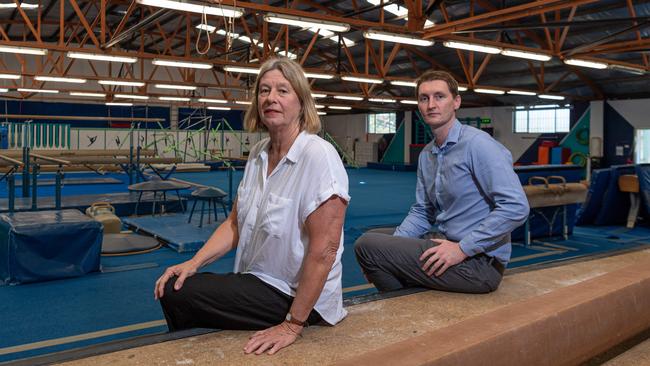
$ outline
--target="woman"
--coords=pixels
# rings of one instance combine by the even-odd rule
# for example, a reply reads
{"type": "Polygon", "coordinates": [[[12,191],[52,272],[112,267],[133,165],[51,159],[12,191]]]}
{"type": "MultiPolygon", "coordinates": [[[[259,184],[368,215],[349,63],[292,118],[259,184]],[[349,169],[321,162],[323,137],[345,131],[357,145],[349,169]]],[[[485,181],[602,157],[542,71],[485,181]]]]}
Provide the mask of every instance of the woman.
{"type": "Polygon", "coordinates": [[[253,101],[244,118],[247,131],[269,130],[269,138],[262,140],[251,149],[236,201],[229,216],[191,260],[167,269],[156,283],[154,293],[156,299],[160,299],[170,331],[195,327],[230,329],[264,329],[253,335],[243,349],[247,353],[261,354],[267,350],[270,355],[293,343],[307,324],[323,323],[334,325],[345,317],[346,313],[342,306],[341,263],[344,215],[349,200],[347,175],[340,159],[333,147],[315,134],[321,127],[309,85],[300,66],[287,58],[273,58],[263,64],[256,82],[253,101]],[[199,268],[219,258],[237,247],[233,274],[196,273],[199,268]]]}

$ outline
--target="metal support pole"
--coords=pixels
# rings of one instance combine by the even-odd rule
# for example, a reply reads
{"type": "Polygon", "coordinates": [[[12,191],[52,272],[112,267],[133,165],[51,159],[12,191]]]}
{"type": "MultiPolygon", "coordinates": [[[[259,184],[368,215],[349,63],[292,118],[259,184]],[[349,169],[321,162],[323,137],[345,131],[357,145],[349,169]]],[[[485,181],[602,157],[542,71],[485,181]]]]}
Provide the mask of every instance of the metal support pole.
{"type": "Polygon", "coordinates": [[[55,209],[60,211],[61,207],[61,190],[62,186],[63,174],[62,165],[59,165],[55,179],[55,209]]]}
{"type": "Polygon", "coordinates": [[[7,178],[8,190],[8,209],[9,213],[13,213],[14,212],[15,204],[15,172],[18,168],[16,165],[9,174],[7,178]]]}
{"type": "Polygon", "coordinates": [[[37,179],[40,167],[38,163],[34,163],[32,169],[32,204],[31,208],[33,211],[37,210],[37,194],[38,196],[37,190],[38,186],[37,185],[37,179]]]}
{"type": "Polygon", "coordinates": [[[30,159],[29,156],[29,147],[25,146],[23,149],[23,161],[22,184],[22,197],[29,197],[30,184],[29,179],[30,179],[29,174],[30,159]]]}

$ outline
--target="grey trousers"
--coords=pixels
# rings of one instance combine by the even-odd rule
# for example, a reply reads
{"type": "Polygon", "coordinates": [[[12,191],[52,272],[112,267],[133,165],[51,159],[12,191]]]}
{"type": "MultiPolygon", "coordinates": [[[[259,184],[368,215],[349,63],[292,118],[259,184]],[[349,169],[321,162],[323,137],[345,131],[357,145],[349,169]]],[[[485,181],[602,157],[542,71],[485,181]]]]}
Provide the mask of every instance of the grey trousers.
{"type": "Polygon", "coordinates": [[[430,238],[445,238],[440,233],[431,233],[422,238],[411,238],[392,236],[394,229],[379,229],[368,231],[357,240],[354,247],[357,260],[361,267],[367,279],[374,284],[379,291],[390,291],[408,287],[423,287],[438,290],[467,293],[487,293],[497,289],[502,279],[502,272],[497,267],[501,267],[498,263],[494,263],[495,259],[483,254],[467,258],[462,262],[449,268],[440,276],[429,276],[421,269],[422,263],[419,258],[424,251],[436,245],[430,238]]]}

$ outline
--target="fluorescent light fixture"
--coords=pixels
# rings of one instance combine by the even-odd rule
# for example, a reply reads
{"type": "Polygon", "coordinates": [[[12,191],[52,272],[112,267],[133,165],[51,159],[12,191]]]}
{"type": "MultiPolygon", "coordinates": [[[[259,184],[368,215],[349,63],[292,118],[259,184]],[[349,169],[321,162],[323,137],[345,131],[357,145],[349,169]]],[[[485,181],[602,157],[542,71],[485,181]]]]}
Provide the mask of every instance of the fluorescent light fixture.
{"type": "Polygon", "coordinates": [[[520,58],[541,61],[549,61],[552,57],[552,56],[540,53],[537,53],[512,49],[504,49],[501,53],[502,55],[507,56],[520,58]]]}
{"type": "Polygon", "coordinates": [[[458,90],[459,92],[462,91],[466,91],[469,89],[466,87],[462,86],[458,86],[458,90]]]}
{"type": "Polygon", "coordinates": [[[427,40],[411,36],[404,35],[372,30],[368,30],[363,33],[364,38],[368,39],[384,41],[396,43],[413,45],[418,46],[431,46],[435,43],[431,40],[427,40]]]}
{"type": "Polygon", "coordinates": [[[315,107],[318,109],[322,109],[326,107],[325,105],[317,104],[315,104],[315,107]]]}
{"type": "Polygon", "coordinates": [[[306,28],[314,27],[329,30],[335,32],[346,32],[350,30],[350,25],[345,23],[334,22],[316,19],[271,13],[267,13],[264,17],[265,22],[295,26],[306,28]]]}
{"type": "Polygon", "coordinates": [[[533,96],[537,95],[537,93],[528,91],[518,90],[509,90],[506,94],[519,95],[533,96]]]}
{"type": "Polygon", "coordinates": [[[320,115],[327,115],[327,113],[325,112],[317,111],[317,114],[320,115]]]}
{"type": "Polygon", "coordinates": [[[387,98],[370,98],[368,99],[370,102],[383,103],[395,103],[396,101],[395,99],[387,98]]]}
{"type": "Polygon", "coordinates": [[[164,84],[155,84],[154,86],[157,88],[165,89],[182,90],[196,90],[197,86],[182,85],[164,84]]]}
{"type": "MultiPolygon", "coordinates": [[[[0,5],[0,9],[14,9],[18,7],[17,4],[13,3],[3,3],[1,4],[0,5]]],[[[38,4],[22,3],[21,2],[20,7],[20,8],[25,9],[34,9],[38,8],[38,4]]]]}
{"type": "Polygon", "coordinates": [[[236,99],[235,104],[246,105],[250,105],[253,103],[250,101],[237,100],[236,99]]]}
{"type": "Polygon", "coordinates": [[[212,110],[231,110],[231,108],[229,107],[220,107],[214,106],[210,106],[208,107],[207,108],[207,109],[212,110]]]}
{"type": "Polygon", "coordinates": [[[21,75],[15,74],[0,74],[0,79],[9,79],[16,80],[21,78],[21,75]]]}
{"type": "Polygon", "coordinates": [[[9,90],[10,89],[4,88],[0,88],[0,93],[8,92],[9,90]]]}
{"type": "Polygon", "coordinates": [[[144,82],[123,81],[117,80],[98,80],[98,83],[104,85],[130,86],[139,87],[146,85],[145,84],[144,82]]]}
{"type": "Polygon", "coordinates": [[[210,69],[214,66],[210,63],[191,62],[185,61],[177,61],[157,59],[153,59],[152,62],[153,65],[162,66],[178,67],[183,68],[206,69],[210,69]]]}
{"type": "Polygon", "coordinates": [[[329,95],[326,94],[318,93],[312,93],[312,97],[316,99],[321,98],[325,98],[329,95]]]}
{"type": "Polygon", "coordinates": [[[418,101],[412,100],[400,100],[400,103],[405,104],[413,105],[417,105],[418,103],[418,101]]]}
{"type": "Polygon", "coordinates": [[[0,52],[20,54],[41,55],[45,55],[49,52],[45,49],[34,48],[24,47],[20,47],[8,46],[0,45],[0,52]]]}
{"type": "Polygon", "coordinates": [[[480,93],[491,94],[500,95],[505,94],[505,91],[501,90],[484,88],[475,88],[474,91],[480,93]]]}
{"type": "Polygon", "coordinates": [[[227,103],[227,100],[219,99],[204,98],[200,98],[199,97],[198,102],[205,103],[220,103],[224,104],[227,103]]]}
{"type": "Polygon", "coordinates": [[[170,101],[189,102],[191,98],[187,97],[183,97],[165,96],[161,96],[157,98],[162,101],[170,101]]]}
{"type": "Polygon", "coordinates": [[[442,43],[446,47],[466,50],[486,53],[493,54],[497,54],[501,52],[501,48],[481,45],[455,41],[446,41],[442,43]]]}
{"type": "Polygon", "coordinates": [[[235,66],[225,66],[222,68],[226,71],[231,72],[235,72],[253,74],[259,74],[259,69],[257,68],[251,68],[235,66]]]}
{"type": "Polygon", "coordinates": [[[34,79],[40,81],[58,82],[71,83],[86,83],[87,79],[77,78],[60,77],[44,76],[35,76],[34,79]]]}
{"type": "Polygon", "coordinates": [[[326,79],[326,80],[333,79],[334,77],[334,75],[319,73],[312,73],[306,72],[304,73],[307,78],[326,79]]]}
{"type": "Polygon", "coordinates": [[[350,81],[363,83],[367,83],[378,84],[383,83],[383,79],[373,78],[364,77],[348,76],[342,76],[341,79],[346,81],[350,81]]]}
{"type": "Polygon", "coordinates": [[[599,62],[586,60],[576,59],[565,59],[564,63],[569,65],[576,66],[592,68],[599,69],[606,69],[608,66],[608,64],[603,62],[599,62]]]}
{"type": "Polygon", "coordinates": [[[73,96],[92,97],[102,98],[106,97],[106,94],[102,93],[81,92],[80,92],[70,92],[69,95],[73,96]]]}
{"type": "Polygon", "coordinates": [[[353,96],[340,95],[336,95],[332,97],[335,99],[343,100],[360,101],[364,99],[363,97],[353,96]]]}
{"type": "Polygon", "coordinates": [[[397,80],[394,80],[390,81],[390,84],[398,86],[415,87],[417,86],[417,83],[414,81],[407,81],[397,80]]]}
{"type": "Polygon", "coordinates": [[[119,56],[100,54],[74,52],[71,51],[66,53],[67,57],[77,59],[83,59],[101,61],[110,61],[128,63],[133,63],[137,62],[138,58],[137,57],[119,56]]]}
{"type": "Polygon", "coordinates": [[[536,105],[531,108],[536,109],[554,108],[558,108],[560,106],[557,104],[547,104],[545,105],[536,105]]]}
{"type": "Polygon", "coordinates": [[[329,109],[342,110],[350,110],[353,108],[349,106],[328,106],[329,109]]]}
{"type": "Polygon", "coordinates": [[[636,67],[623,65],[613,64],[609,64],[609,68],[612,69],[626,72],[638,75],[644,75],[648,72],[642,67],[636,67]]]}
{"type": "MultiPolygon", "coordinates": [[[[338,43],[339,39],[339,34],[328,30],[316,27],[311,27],[307,30],[313,33],[319,32],[318,33],[319,35],[324,37],[324,38],[334,42],[338,43]]],[[[352,40],[345,37],[341,37],[342,42],[348,47],[353,47],[356,43],[352,40]]]]}
{"type": "Polygon", "coordinates": [[[554,95],[549,95],[541,94],[537,96],[542,99],[559,100],[564,100],[565,98],[564,96],[554,95]]]}
{"type": "Polygon", "coordinates": [[[196,26],[197,29],[209,32],[210,33],[214,33],[217,28],[213,26],[208,25],[208,24],[201,23],[196,26]]]}
{"type": "Polygon", "coordinates": [[[59,93],[59,91],[57,90],[45,89],[41,89],[23,88],[19,88],[16,90],[20,92],[33,93],[49,93],[53,94],[55,93],[59,93]]]}
{"type": "Polygon", "coordinates": [[[106,102],[105,105],[110,106],[133,106],[133,103],[123,102],[106,102]]]}
{"type": "Polygon", "coordinates": [[[243,14],[243,9],[222,5],[214,6],[207,6],[200,4],[194,4],[189,2],[183,1],[159,0],[135,0],[138,4],[176,10],[216,16],[232,18],[240,18],[243,14]]]}
{"type": "Polygon", "coordinates": [[[115,94],[114,97],[117,98],[133,99],[142,100],[148,100],[149,98],[149,96],[140,95],[126,94],[115,94]]]}

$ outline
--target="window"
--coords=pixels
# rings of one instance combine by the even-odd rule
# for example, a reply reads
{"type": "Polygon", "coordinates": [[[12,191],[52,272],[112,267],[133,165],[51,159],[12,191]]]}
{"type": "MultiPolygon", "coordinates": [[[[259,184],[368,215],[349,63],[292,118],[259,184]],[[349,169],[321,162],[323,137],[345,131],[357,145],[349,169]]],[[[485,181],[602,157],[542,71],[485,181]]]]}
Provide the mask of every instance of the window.
{"type": "MultiPolygon", "coordinates": [[[[636,137],[634,145],[635,147],[635,163],[638,164],[650,163],[650,129],[636,129],[636,137]]],[[[622,149],[617,146],[617,150],[622,149]]],[[[618,150],[617,153],[618,156],[618,150]]],[[[623,151],[620,152],[623,153],[623,151]]]]}
{"type": "Polygon", "coordinates": [[[516,107],[514,115],[514,133],[556,133],[569,132],[570,128],[570,109],[567,107],[559,107],[555,104],[550,106],[538,106],[528,109],[524,107],[516,107]]]}
{"type": "Polygon", "coordinates": [[[396,113],[381,113],[377,114],[367,114],[367,132],[375,134],[395,133],[396,129],[396,113]]]}

